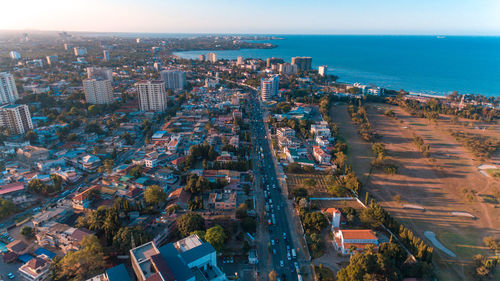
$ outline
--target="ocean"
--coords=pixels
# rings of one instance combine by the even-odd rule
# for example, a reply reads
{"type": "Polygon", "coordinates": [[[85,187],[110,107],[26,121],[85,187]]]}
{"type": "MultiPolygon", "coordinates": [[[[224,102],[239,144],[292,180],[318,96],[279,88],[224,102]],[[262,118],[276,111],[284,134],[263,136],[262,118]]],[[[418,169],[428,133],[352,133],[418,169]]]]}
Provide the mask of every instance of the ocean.
{"type": "MultiPolygon", "coordinates": [[[[398,90],[403,89],[407,91],[443,95],[456,91],[462,94],[481,94],[487,96],[500,96],[500,37],[444,36],[370,36],[319,35],[276,35],[283,40],[257,41],[253,42],[269,42],[279,46],[273,49],[252,49],[216,51],[218,58],[229,59],[235,59],[239,56],[246,58],[257,58],[278,57],[290,62],[292,56],[309,56],[313,58],[313,67],[328,65],[328,73],[339,76],[339,82],[368,84],[398,90]]],[[[205,54],[211,50],[197,51],[175,52],[179,57],[197,59],[200,54],[205,54]]]]}

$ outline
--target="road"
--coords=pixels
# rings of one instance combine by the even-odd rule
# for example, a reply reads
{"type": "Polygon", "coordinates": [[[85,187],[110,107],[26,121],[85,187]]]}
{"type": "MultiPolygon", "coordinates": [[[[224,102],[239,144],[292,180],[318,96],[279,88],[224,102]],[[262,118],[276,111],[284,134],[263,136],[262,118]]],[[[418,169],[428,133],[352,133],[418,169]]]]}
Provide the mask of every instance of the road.
{"type": "Polygon", "coordinates": [[[295,232],[292,237],[292,235],[289,221],[293,221],[288,216],[286,199],[281,189],[275,168],[272,152],[270,148],[270,140],[263,121],[262,108],[256,97],[251,105],[252,123],[251,127],[254,145],[253,148],[253,158],[257,166],[254,172],[258,188],[256,197],[258,202],[257,207],[259,214],[260,228],[262,228],[262,224],[267,225],[267,233],[262,233],[262,229],[259,234],[260,260],[260,278],[266,280],[270,270],[275,270],[278,274],[279,280],[298,280],[297,268],[300,268],[298,257],[299,252],[292,238],[297,236],[295,232]]]}

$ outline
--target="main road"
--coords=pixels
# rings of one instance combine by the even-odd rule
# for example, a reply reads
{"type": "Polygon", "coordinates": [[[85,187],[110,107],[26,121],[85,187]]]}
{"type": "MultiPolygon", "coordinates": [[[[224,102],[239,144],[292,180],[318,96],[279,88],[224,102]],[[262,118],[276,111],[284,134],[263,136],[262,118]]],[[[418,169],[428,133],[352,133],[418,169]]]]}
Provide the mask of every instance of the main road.
{"type": "Polygon", "coordinates": [[[270,148],[270,141],[263,118],[262,109],[258,99],[254,96],[250,111],[252,122],[251,126],[253,143],[254,174],[257,182],[255,191],[257,202],[256,208],[259,213],[260,223],[258,247],[260,247],[259,268],[267,272],[260,272],[262,279],[267,279],[267,274],[269,269],[275,270],[278,275],[278,280],[295,280],[302,279],[297,272],[300,268],[298,256],[299,252],[293,240],[298,234],[290,232],[295,230],[289,222],[293,220],[287,216],[287,199],[281,189],[275,168],[272,152],[270,148]],[[261,226],[263,222],[266,227],[261,226]]]}

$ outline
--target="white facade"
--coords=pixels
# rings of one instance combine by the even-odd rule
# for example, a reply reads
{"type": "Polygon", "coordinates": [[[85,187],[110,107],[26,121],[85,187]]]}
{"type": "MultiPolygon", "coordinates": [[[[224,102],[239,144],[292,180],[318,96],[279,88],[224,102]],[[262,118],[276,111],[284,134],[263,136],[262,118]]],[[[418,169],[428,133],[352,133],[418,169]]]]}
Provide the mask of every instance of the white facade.
{"type": "Polygon", "coordinates": [[[278,95],[279,83],[279,75],[275,75],[270,78],[266,79],[261,79],[261,97],[263,101],[267,101],[278,95]]]}
{"type": "Polygon", "coordinates": [[[10,58],[13,59],[21,59],[21,56],[19,52],[15,51],[10,51],[9,54],[10,58]]]}
{"type": "Polygon", "coordinates": [[[87,70],[87,78],[92,79],[106,79],[112,81],[113,81],[113,79],[112,70],[108,68],[104,67],[87,67],[86,72],[87,70]]]}
{"type": "Polygon", "coordinates": [[[162,81],[149,81],[145,82],[141,82],[137,83],[137,87],[139,99],[139,105],[141,111],[153,111],[157,112],[160,111],[164,111],[167,107],[167,99],[165,87],[165,83],[162,81]]]}
{"type": "Polygon", "coordinates": [[[12,74],[5,72],[1,72],[0,75],[0,104],[8,103],[12,103],[14,102],[19,98],[17,89],[15,83],[14,77],[12,74]]]}
{"type": "Polygon", "coordinates": [[[237,59],[237,63],[236,61],[237,65],[243,65],[244,63],[244,58],[242,56],[238,56],[237,59]]]}
{"type": "Polygon", "coordinates": [[[107,50],[103,50],[103,59],[104,61],[108,61],[110,60],[109,51],[107,50]]]}
{"type": "Polygon", "coordinates": [[[281,63],[283,64],[279,64],[279,71],[281,74],[285,74],[289,75],[292,74],[296,74],[298,70],[298,69],[297,65],[288,63],[281,63]]]}
{"type": "Polygon", "coordinates": [[[113,91],[110,80],[94,79],[84,79],[83,82],[83,86],[87,103],[94,104],[109,104],[113,102],[113,91]]]}
{"type": "Polygon", "coordinates": [[[207,54],[206,59],[212,63],[213,63],[217,62],[218,58],[217,59],[217,54],[212,52],[208,53],[207,54]]]}
{"type": "Polygon", "coordinates": [[[23,134],[32,129],[33,129],[33,126],[29,109],[27,105],[6,105],[1,107],[0,108],[0,127],[4,127],[8,128],[8,129],[11,134],[23,134]]]}
{"type": "Polygon", "coordinates": [[[321,76],[325,76],[327,73],[327,66],[325,65],[321,66],[319,66],[318,70],[318,74],[321,76]]]}
{"type": "Polygon", "coordinates": [[[74,52],[75,56],[82,56],[87,54],[87,49],[83,47],[74,47],[74,52]]]}
{"type": "Polygon", "coordinates": [[[185,86],[186,82],[186,76],[184,71],[178,70],[165,70],[160,73],[161,78],[165,83],[165,85],[166,89],[179,90],[183,90],[185,86]]]}

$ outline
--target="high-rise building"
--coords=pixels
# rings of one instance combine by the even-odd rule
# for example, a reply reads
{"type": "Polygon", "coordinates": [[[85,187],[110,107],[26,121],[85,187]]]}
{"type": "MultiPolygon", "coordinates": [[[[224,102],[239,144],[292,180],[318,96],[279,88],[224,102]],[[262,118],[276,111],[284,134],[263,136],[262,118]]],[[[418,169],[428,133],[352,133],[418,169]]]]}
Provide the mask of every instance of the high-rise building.
{"type": "Polygon", "coordinates": [[[186,76],[184,71],[178,70],[165,70],[160,73],[161,78],[165,83],[165,85],[166,89],[179,90],[183,90],[185,86],[186,80],[186,76]]]}
{"type": "Polygon", "coordinates": [[[87,49],[83,47],[74,47],[74,52],[75,56],[82,56],[87,54],[87,49]]]}
{"type": "Polygon", "coordinates": [[[318,74],[321,76],[326,76],[327,74],[327,70],[328,70],[326,65],[322,65],[324,66],[319,66],[318,70],[318,74]]]}
{"type": "Polygon", "coordinates": [[[67,51],[72,49],[73,46],[71,44],[65,43],[64,45],[64,49],[67,51]]]}
{"type": "Polygon", "coordinates": [[[262,78],[261,81],[261,97],[263,101],[267,101],[272,99],[273,98],[278,95],[279,83],[279,75],[273,75],[272,77],[268,78],[262,78]]]}
{"type": "Polygon", "coordinates": [[[217,60],[217,54],[212,52],[208,53],[207,54],[207,60],[211,62],[212,63],[213,63],[217,62],[218,58],[217,60]]]}
{"type": "Polygon", "coordinates": [[[237,65],[243,65],[244,63],[244,58],[242,56],[238,56],[237,59],[237,63],[236,61],[237,65]]]}
{"type": "Polygon", "coordinates": [[[4,127],[8,129],[10,133],[16,135],[23,134],[32,129],[33,129],[33,126],[30,113],[28,106],[23,104],[20,105],[12,104],[0,106],[0,127],[4,127]]]}
{"type": "Polygon", "coordinates": [[[267,58],[266,61],[266,67],[271,69],[272,65],[282,63],[284,62],[283,59],[279,58],[271,57],[272,58],[267,58]]]}
{"type": "Polygon", "coordinates": [[[87,103],[94,104],[109,104],[113,102],[112,74],[112,72],[110,69],[102,67],[87,67],[87,77],[89,78],[83,80],[83,86],[87,103]]]}
{"type": "Polygon", "coordinates": [[[15,83],[14,77],[12,74],[5,72],[0,72],[0,104],[8,103],[12,103],[14,102],[19,98],[17,89],[15,83]]]}
{"type": "Polygon", "coordinates": [[[21,59],[21,56],[19,52],[15,51],[10,51],[9,54],[10,58],[13,59],[21,59]]]}
{"type": "Polygon", "coordinates": [[[297,65],[299,71],[307,71],[311,69],[312,63],[312,58],[310,57],[292,57],[291,63],[297,65]]]}
{"type": "Polygon", "coordinates": [[[87,78],[91,79],[94,78],[107,79],[113,81],[113,79],[112,70],[108,68],[104,67],[87,67],[87,78]]]}
{"type": "Polygon", "coordinates": [[[167,99],[165,87],[165,83],[162,81],[146,81],[137,83],[137,88],[139,99],[139,106],[141,111],[164,111],[167,107],[167,99]]]}
{"type": "Polygon", "coordinates": [[[83,86],[87,103],[94,104],[109,104],[113,102],[113,91],[110,79],[83,79],[83,86]]]}
{"type": "Polygon", "coordinates": [[[47,63],[50,65],[52,65],[58,62],[58,57],[57,55],[54,55],[50,56],[46,56],[47,63]]]}
{"type": "Polygon", "coordinates": [[[283,64],[279,64],[279,70],[280,74],[285,74],[289,75],[293,74],[297,74],[298,69],[297,65],[288,63],[281,63],[283,64]]]}
{"type": "Polygon", "coordinates": [[[199,56],[199,60],[201,61],[205,61],[206,59],[205,55],[201,54],[199,56]]]}
{"type": "Polygon", "coordinates": [[[104,61],[108,61],[110,60],[109,51],[107,50],[103,50],[103,59],[104,61]]]}

